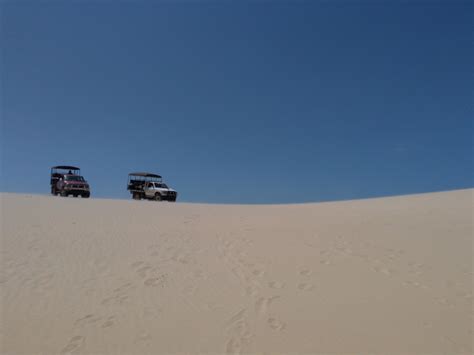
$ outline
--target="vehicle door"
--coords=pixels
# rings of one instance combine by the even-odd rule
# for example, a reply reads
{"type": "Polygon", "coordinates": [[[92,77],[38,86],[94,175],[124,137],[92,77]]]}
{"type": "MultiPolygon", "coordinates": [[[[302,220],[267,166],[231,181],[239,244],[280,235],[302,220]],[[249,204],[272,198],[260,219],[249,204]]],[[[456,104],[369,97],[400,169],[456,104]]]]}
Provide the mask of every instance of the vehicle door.
{"type": "Polygon", "coordinates": [[[154,182],[147,182],[145,186],[145,195],[150,198],[154,196],[155,192],[154,182]]]}
{"type": "Polygon", "coordinates": [[[57,190],[61,191],[63,189],[64,185],[64,178],[62,175],[57,182],[56,185],[57,190]]]}

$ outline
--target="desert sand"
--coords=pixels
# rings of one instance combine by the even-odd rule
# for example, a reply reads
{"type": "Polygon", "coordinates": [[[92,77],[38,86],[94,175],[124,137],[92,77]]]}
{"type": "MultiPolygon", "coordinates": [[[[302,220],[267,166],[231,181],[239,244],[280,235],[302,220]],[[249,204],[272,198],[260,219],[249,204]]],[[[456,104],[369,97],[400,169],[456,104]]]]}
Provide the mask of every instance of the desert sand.
{"type": "Polygon", "coordinates": [[[221,205],[94,199],[81,199],[1,193],[1,354],[239,354],[336,354],[472,354],[473,322],[473,189],[435,193],[338,202],[285,205],[221,205]]]}

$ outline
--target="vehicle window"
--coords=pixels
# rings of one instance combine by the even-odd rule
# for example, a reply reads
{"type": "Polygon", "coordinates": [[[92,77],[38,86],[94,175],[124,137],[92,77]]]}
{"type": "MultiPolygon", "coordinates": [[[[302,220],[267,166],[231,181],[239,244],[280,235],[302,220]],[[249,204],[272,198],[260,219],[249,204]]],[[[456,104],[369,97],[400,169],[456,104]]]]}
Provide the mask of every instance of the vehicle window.
{"type": "Polygon", "coordinates": [[[84,180],[82,176],[66,176],[65,179],[67,181],[84,181],[84,180]]]}

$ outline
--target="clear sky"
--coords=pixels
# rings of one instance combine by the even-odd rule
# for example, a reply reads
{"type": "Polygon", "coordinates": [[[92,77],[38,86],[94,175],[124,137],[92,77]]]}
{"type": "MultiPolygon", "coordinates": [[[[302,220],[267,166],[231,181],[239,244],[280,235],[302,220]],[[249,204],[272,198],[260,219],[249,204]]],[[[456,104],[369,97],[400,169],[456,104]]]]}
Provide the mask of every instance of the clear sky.
{"type": "Polygon", "coordinates": [[[129,171],[148,171],[162,174],[169,185],[178,189],[180,201],[228,203],[279,203],[339,200],[473,187],[472,157],[473,77],[473,3],[469,1],[258,1],[77,1],[2,1],[1,6],[1,191],[49,193],[49,166],[60,164],[80,165],[95,197],[130,198],[125,189],[129,171]]]}

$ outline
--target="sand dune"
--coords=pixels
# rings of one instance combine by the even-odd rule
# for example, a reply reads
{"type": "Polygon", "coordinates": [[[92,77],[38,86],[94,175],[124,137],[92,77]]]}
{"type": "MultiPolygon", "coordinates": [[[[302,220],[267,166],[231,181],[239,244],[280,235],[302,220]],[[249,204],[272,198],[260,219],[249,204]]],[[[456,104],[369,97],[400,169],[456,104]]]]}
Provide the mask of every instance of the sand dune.
{"type": "Polygon", "coordinates": [[[260,353],[311,354],[326,353],[403,354],[472,353],[473,323],[473,250],[472,189],[448,192],[330,203],[264,206],[216,205],[66,198],[10,194],[1,194],[1,354],[131,354],[260,353]]]}

